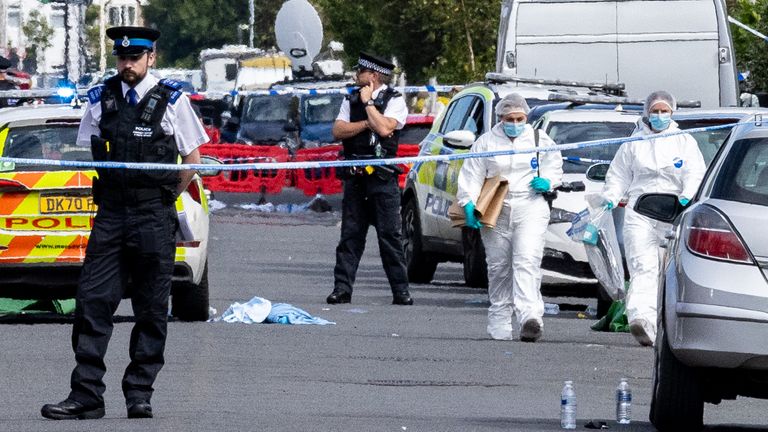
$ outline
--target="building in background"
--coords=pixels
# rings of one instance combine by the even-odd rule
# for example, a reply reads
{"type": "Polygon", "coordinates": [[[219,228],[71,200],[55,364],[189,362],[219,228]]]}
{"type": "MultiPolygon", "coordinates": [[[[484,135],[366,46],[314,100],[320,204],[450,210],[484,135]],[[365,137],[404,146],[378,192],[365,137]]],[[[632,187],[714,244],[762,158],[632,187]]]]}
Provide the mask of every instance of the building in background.
{"type": "MultiPolygon", "coordinates": [[[[0,0],[0,54],[10,58],[15,62],[14,67],[34,75],[42,77],[37,86],[49,85],[47,77],[65,78],[76,83],[84,74],[92,71],[87,70],[87,58],[100,59],[110,55],[112,48],[110,43],[95,44],[95,52],[88,52],[89,43],[86,39],[87,27],[98,27],[96,34],[104,34],[103,29],[111,26],[143,24],[142,8],[149,0],[0,0]],[[48,40],[51,45],[34,56],[30,55],[33,43],[25,35],[23,31],[24,25],[37,17],[51,28],[52,34],[48,40]],[[98,16],[94,22],[86,23],[86,12],[89,7],[98,11],[98,16]]],[[[97,62],[103,71],[103,61],[97,62]]]]}

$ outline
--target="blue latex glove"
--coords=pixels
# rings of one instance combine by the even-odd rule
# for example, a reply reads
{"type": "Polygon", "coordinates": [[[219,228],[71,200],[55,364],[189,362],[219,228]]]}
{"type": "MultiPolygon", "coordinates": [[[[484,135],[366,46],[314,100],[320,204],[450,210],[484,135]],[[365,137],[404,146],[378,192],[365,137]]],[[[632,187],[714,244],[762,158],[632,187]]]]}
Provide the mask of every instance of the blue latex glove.
{"type": "Polygon", "coordinates": [[[473,229],[478,229],[482,228],[482,224],[477,217],[475,213],[475,204],[470,201],[463,208],[465,213],[466,221],[466,226],[473,229]]]}
{"type": "Polygon", "coordinates": [[[550,190],[551,184],[550,180],[540,177],[534,177],[530,183],[530,187],[537,192],[546,192],[550,190]]]}
{"type": "Polygon", "coordinates": [[[681,196],[680,198],[679,196],[679,203],[683,206],[687,206],[690,202],[691,201],[687,198],[681,196]]]}

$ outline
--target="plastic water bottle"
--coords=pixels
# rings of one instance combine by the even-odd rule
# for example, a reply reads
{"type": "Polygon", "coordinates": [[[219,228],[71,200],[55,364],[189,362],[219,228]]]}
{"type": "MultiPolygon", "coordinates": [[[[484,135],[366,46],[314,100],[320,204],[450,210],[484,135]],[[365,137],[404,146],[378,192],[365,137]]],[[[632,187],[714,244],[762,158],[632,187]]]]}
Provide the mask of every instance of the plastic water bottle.
{"type": "Polygon", "coordinates": [[[576,429],[576,409],[577,405],[576,400],[576,396],[572,381],[565,381],[561,396],[561,428],[566,429],[576,429]]]}
{"type": "Polygon", "coordinates": [[[616,390],[616,421],[620,424],[629,424],[631,421],[631,406],[632,396],[630,387],[626,378],[622,378],[616,390]]]}
{"type": "Polygon", "coordinates": [[[559,305],[558,304],[550,303],[545,303],[545,309],[544,313],[547,315],[558,315],[560,311],[559,305]]]}

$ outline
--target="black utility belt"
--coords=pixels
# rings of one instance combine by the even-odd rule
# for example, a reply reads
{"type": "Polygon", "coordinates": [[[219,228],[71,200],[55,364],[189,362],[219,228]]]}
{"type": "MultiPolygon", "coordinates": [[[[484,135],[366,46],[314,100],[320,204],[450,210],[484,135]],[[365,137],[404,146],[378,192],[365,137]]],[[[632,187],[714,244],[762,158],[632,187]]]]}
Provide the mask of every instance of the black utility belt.
{"type": "Polygon", "coordinates": [[[341,179],[346,179],[356,177],[365,177],[374,176],[385,180],[397,176],[403,172],[399,166],[393,165],[383,165],[377,166],[368,165],[364,166],[340,167],[336,168],[337,177],[341,179]]]}
{"type": "Polygon", "coordinates": [[[166,204],[173,203],[176,197],[172,190],[174,186],[146,188],[141,187],[133,188],[125,188],[112,184],[106,183],[94,178],[93,189],[94,202],[97,204],[107,202],[115,204],[124,204],[129,205],[156,200],[161,200],[166,204]]]}

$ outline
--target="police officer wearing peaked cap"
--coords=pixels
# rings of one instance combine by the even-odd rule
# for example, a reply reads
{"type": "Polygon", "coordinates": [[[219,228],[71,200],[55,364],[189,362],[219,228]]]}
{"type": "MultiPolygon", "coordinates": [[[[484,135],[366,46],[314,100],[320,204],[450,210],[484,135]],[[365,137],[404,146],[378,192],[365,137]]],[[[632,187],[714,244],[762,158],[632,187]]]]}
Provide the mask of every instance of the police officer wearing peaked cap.
{"type": "MultiPolygon", "coordinates": [[[[344,182],[343,191],[341,236],[336,251],[336,263],[334,271],[334,289],[327,299],[328,304],[349,303],[358,266],[365,247],[366,235],[370,224],[376,228],[381,258],[393,295],[393,304],[410,305],[414,303],[409,293],[400,222],[400,191],[398,183],[399,169],[393,165],[387,166],[342,168],[338,169],[344,182]]],[[[342,104],[332,131],[335,138],[342,140],[344,158],[348,160],[380,159],[396,157],[400,129],[404,126],[407,116],[407,108],[403,96],[387,85],[390,81],[394,66],[391,62],[368,53],[360,53],[357,68],[356,81],[360,88],[352,93],[342,104]]]]}
{"type": "MultiPolygon", "coordinates": [[[[0,91],[15,90],[19,88],[16,84],[8,80],[6,74],[7,71],[12,65],[11,61],[4,57],[0,56],[0,91]]],[[[0,107],[5,107],[9,106],[8,102],[8,98],[0,98],[0,107]]]]}
{"type": "MultiPolygon", "coordinates": [[[[97,168],[98,176],[93,185],[94,200],[98,205],[77,290],[72,342],[76,364],[71,376],[71,392],[63,402],[42,406],[41,414],[50,419],[96,419],[104,416],[104,358],[113,327],[113,315],[126,291],[126,281],[131,280],[130,296],[136,321],[131,334],[129,351],[130,362],[124,373],[122,386],[129,418],[152,418],[150,401],[156,376],[163,365],[167,326],[168,304],[175,258],[175,236],[178,224],[174,201],[192,179],[194,171],[111,169],[97,168]]],[[[155,63],[155,42],[161,34],[156,30],[140,27],[114,27],[106,31],[114,43],[118,74],[88,91],[88,104],[79,129],[77,145],[91,146],[94,161],[157,163],[176,164],[180,155],[183,164],[200,163],[198,147],[209,139],[177,82],[166,80],[159,81],[147,72],[155,63]]]]}

